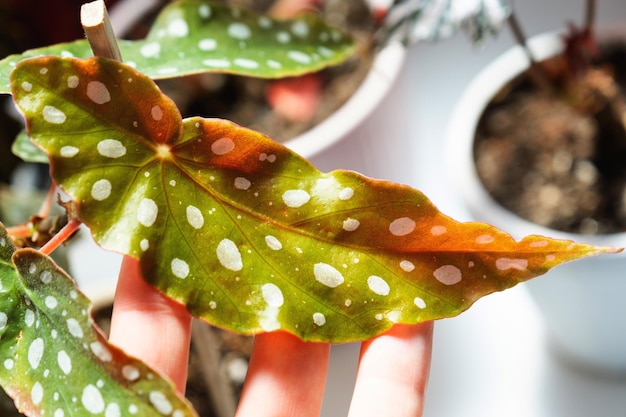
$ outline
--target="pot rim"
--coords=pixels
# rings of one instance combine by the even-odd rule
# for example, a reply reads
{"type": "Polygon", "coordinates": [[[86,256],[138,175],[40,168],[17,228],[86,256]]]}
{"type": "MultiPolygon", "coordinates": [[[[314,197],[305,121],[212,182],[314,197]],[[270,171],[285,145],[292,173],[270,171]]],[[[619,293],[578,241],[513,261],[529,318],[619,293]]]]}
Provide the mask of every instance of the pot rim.
{"type": "MultiPolygon", "coordinates": [[[[518,239],[530,233],[560,239],[581,241],[600,246],[626,247],[626,232],[591,235],[566,232],[538,225],[517,215],[506,209],[494,200],[483,186],[480,180],[473,161],[473,152],[474,132],[479,119],[487,105],[503,86],[528,68],[529,62],[524,50],[517,44],[498,57],[477,74],[462,94],[453,111],[445,137],[446,161],[452,181],[472,214],[480,212],[480,220],[485,220],[506,231],[518,239]]],[[[562,32],[548,32],[529,38],[528,45],[535,58],[540,62],[563,51],[562,32]]],[[[605,28],[598,34],[601,39],[609,39],[616,35],[616,28],[605,28]]],[[[621,33],[623,38],[624,29],[621,33]]]]}
{"type": "Polygon", "coordinates": [[[375,109],[386,96],[398,77],[405,60],[407,48],[399,42],[392,42],[376,53],[369,72],[358,88],[342,106],[320,123],[303,133],[283,143],[287,147],[306,158],[310,158],[341,140],[365,120],[375,109]]]}

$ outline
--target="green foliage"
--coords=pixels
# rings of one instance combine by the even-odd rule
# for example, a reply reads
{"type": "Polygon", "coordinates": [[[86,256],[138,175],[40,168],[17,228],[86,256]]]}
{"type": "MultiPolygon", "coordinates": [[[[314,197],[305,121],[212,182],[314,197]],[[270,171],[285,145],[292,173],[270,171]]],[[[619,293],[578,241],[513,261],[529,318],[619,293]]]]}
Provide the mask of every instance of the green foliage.
{"type": "Polygon", "coordinates": [[[99,331],[93,327],[90,315],[90,302],[80,293],[75,284],[50,258],[32,249],[15,249],[5,229],[0,223],[0,382],[9,395],[13,397],[18,408],[29,416],[70,416],[103,415],[112,416],[129,415],[150,416],[171,415],[182,417],[196,415],[187,402],[176,394],[173,386],[140,361],[129,357],[116,347],[109,344],[99,331]]]}
{"type": "MultiPolygon", "coordinates": [[[[172,78],[202,72],[222,72],[266,78],[277,78],[302,74],[322,69],[328,66],[340,63],[354,52],[355,44],[352,38],[339,30],[328,26],[315,14],[305,14],[293,20],[277,20],[245,10],[241,10],[200,0],[182,0],[173,2],[162,10],[146,38],[138,41],[119,40],[119,46],[124,61],[154,79],[172,78]]],[[[9,56],[0,61],[0,94],[10,92],[9,75],[17,63],[25,58],[46,55],[85,58],[93,56],[87,40],[73,42],[44,47],[9,56]]]]}
{"type": "Polygon", "coordinates": [[[103,247],[140,258],[145,279],[175,300],[183,302],[193,314],[216,324],[245,334],[282,329],[308,340],[340,342],[367,339],[388,329],[394,322],[413,323],[457,315],[481,296],[504,289],[542,273],[559,263],[608,250],[532,236],[517,243],[508,235],[484,224],[460,224],[443,215],[419,191],[392,183],[372,180],[351,172],[321,173],[299,156],[265,136],[223,120],[192,118],[183,120],[172,101],[160,92],[152,80],[126,65],[102,59],[79,60],[68,58],[42,57],[22,62],[12,74],[13,96],[26,117],[29,133],[36,143],[49,153],[54,180],[77,202],[80,216],[103,247]]]}
{"type": "Polygon", "coordinates": [[[436,41],[447,38],[461,30],[466,33],[473,42],[478,43],[498,33],[501,27],[512,12],[512,8],[508,0],[395,0],[380,31],[382,42],[387,42],[392,39],[399,39],[408,44],[426,41],[436,41]]]}
{"type": "Polygon", "coordinates": [[[22,130],[18,135],[13,143],[11,150],[13,154],[21,158],[22,160],[27,162],[48,164],[48,155],[34,145],[34,144],[30,139],[26,131],[22,130]]]}

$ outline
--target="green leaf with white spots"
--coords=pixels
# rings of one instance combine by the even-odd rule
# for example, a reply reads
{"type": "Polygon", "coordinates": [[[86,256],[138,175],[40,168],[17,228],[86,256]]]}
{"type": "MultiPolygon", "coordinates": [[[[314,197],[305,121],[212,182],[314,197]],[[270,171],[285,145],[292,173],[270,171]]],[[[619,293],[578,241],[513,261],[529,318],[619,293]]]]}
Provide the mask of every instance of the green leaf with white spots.
{"type": "Polygon", "coordinates": [[[399,39],[406,44],[412,44],[427,41],[436,41],[447,38],[459,31],[463,31],[474,43],[479,43],[490,37],[497,35],[512,12],[512,7],[509,0],[395,0],[385,18],[380,31],[382,42],[399,39]]]}
{"type": "Polygon", "coordinates": [[[27,162],[48,164],[48,155],[40,149],[36,147],[30,139],[26,131],[22,130],[18,135],[12,145],[12,153],[27,162]]]}
{"type": "MultiPolygon", "coordinates": [[[[201,72],[220,72],[267,78],[278,78],[298,75],[319,70],[342,62],[354,53],[356,45],[352,37],[335,28],[326,25],[318,15],[308,13],[291,20],[277,20],[245,10],[198,0],[182,0],[173,2],[162,10],[146,38],[138,41],[119,40],[119,45],[123,60],[154,79],[172,78],[201,72]]],[[[10,72],[18,62],[26,58],[45,55],[87,58],[93,55],[87,40],[82,40],[40,48],[9,56],[0,61],[0,93],[10,93],[9,78],[10,72]]]]}
{"type": "Polygon", "coordinates": [[[212,323],[246,334],[283,329],[308,340],[339,342],[366,339],[385,331],[396,322],[413,323],[457,315],[485,294],[505,289],[544,272],[559,263],[610,250],[532,236],[520,242],[486,224],[459,224],[439,212],[422,193],[405,186],[369,179],[352,172],[321,173],[300,156],[265,136],[223,120],[192,118],[183,120],[172,102],[158,90],[151,80],[123,64],[100,59],[81,60],[53,58],[38,58],[21,63],[13,74],[14,98],[27,119],[30,136],[50,154],[53,179],[77,202],[79,214],[102,247],[139,258],[145,279],[170,297],[187,305],[190,312],[212,323]]]}
{"type": "Polygon", "coordinates": [[[119,349],[109,344],[101,333],[94,327],[90,314],[90,303],[73,282],[50,258],[32,249],[15,249],[4,227],[0,224],[0,332],[0,383],[22,412],[28,416],[77,416],[95,415],[118,416],[124,415],[193,417],[197,415],[187,401],[177,395],[173,385],[143,363],[126,355],[119,349]]]}

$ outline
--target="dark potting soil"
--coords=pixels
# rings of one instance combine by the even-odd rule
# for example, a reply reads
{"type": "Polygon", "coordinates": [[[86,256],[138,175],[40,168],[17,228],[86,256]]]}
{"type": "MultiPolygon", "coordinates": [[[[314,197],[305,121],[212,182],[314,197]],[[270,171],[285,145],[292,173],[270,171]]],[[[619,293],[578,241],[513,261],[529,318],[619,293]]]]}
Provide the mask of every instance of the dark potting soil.
{"type": "MultiPolygon", "coordinates": [[[[540,92],[523,76],[509,84],[485,111],[479,123],[475,139],[474,154],[479,174],[484,184],[496,201],[523,218],[553,229],[588,234],[626,231],[626,109],[624,95],[626,80],[626,44],[611,44],[602,48],[598,64],[613,73],[620,95],[613,106],[604,106],[588,113],[575,109],[567,103],[572,98],[553,93],[540,92]]],[[[562,61],[556,58],[547,64],[547,68],[559,68],[562,61]]],[[[605,84],[604,75],[599,75],[601,82],[605,84]]],[[[599,74],[587,74],[593,78],[599,74]]]]}

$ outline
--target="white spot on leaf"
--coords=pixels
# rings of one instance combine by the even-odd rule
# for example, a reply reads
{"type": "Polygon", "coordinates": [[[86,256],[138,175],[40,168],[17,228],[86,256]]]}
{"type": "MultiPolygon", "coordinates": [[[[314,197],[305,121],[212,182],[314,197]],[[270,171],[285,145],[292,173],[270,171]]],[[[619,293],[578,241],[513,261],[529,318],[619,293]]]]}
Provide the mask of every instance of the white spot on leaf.
{"type": "Polygon", "coordinates": [[[173,412],[173,408],[169,400],[165,396],[165,395],[160,392],[156,391],[152,391],[149,395],[149,399],[151,403],[157,410],[159,412],[164,415],[169,415],[173,412]]]}
{"type": "Polygon", "coordinates": [[[404,218],[399,218],[393,221],[389,226],[389,230],[393,235],[398,236],[403,236],[407,235],[412,232],[413,232],[416,226],[416,222],[408,217],[402,217],[404,218]]]}
{"type": "Polygon", "coordinates": [[[500,258],[496,260],[496,266],[498,270],[506,270],[513,269],[522,271],[528,268],[528,260],[523,259],[500,258]]]}
{"type": "Polygon", "coordinates": [[[111,100],[111,96],[109,91],[103,83],[99,81],[90,81],[87,85],[87,95],[94,103],[99,104],[105,104],[111,100]]]}
{"type": "Polygon", "coordinates": [[[56,307],[58,304],[57,300],[55,297],[51,296],[46,296],[45,300],[45,304],[47,308],[52,309],[56,308],[56,307]]]}
{"type": "Polygon", "coordinates": [[[138,369],[135,367],[131,365],[124,365],[122,369],[122,374],[124,378],[130,381],[134,381],[138,379],[140,377],[140,373],[138,369]]]}
{"type": "Polygon", "coordinates": [[[419,297],[415,297],[414,299],[414,303],[418,308],[422,309],[426,308],[426,304],[424,300],[423,299],[419,297]]]}
{"type": "Polygon", "coordinates": [[[495,240],[493,236],[484,234],[486,235],[481,235],[476,238],[476,243],[481,244],[487,244],[491,243],[495,240]]]}
{"type": "Polygon", "coordinates": [[[297,36],[300,37],[305,37],[309,35],[309,27],[307,22],[303,20],[297,20],[292,24],[291,29],[292,33],[297,36]]]}
{"type": "Polygon", "coordinates": [[[98,414],[103,412],[105,408],[104,400],[100,391],[96,386],[89,384],[84,388],[81,399],[82,404],[85,409],[89,412],[93,414],[98,414]]]}
{"type": "Polygon", "coordinates": [[[141,47],[140,51],[141,55],[147,58],[155,57],[159,55],[161,50],[161,46],[160,43],[156,42],[152,42],[141,47]]]}
{"type": "Polygon", "coordinates": [[[296,208],[300,207],[309,202],[311,197],[306,191],[302,190],[287,190],[282,196],[283,201],[287,206],[292,208],[296,208]]]}
{"type": "Polygon", "coordinates": [[[168,33],[173,36],[183,38],[181,37],[186,37],[189,33],[189,28],[187,22],[181,18],[170,21],[168,28],[168,33]]]}
{"type": "Polygon", "coordinates": [[[71,158],[78,154],[79,150],[77,147],[66,145],[68,146],[63,146],[60,150],[60,155],[65,158],[71,158]]]}
{"type": "Polygon", "coordinates": [[[282,244],[276,237],[269,235],[265,237],[265,241],[268,247],[271,249],[276,251],[282,249],[282,244]]]}
{"type": "Polygon", "coordinates": [[[410,272],[414,270],[415,269],[415,265],[411,262],[407,260],[404,260],[400,262],[400,268],[406,272],[410,272]]]}
{"type": "Polygon", "coordinates": [[[321,312],[317,312],[313,314],[313,321],[316,325],[321,327],[322,326],[326,323],[326,319],[324,315],[325,314],[319,313],[321,312]]]}
{"type": "Polygon", "coordinates": [[[190,270],[188,263],[178,258],[174,258],[171,262],[171,269],[173,274],[177,277],[183,279],[187,278],[189,274],[190,270]]]}
{"type": "Polygon", "coordinates": [[[93,184],[91,191],[91,197],[98,201],[102,201],[106,199],[111,195],[112,187],[111,182],[105,179],[100,179],[93,184]]]}
{"type": "Polygon", "coordinates": [[[383,278],[373,275],[368,278],[367,282],[370,289],[375,293],[379,295],[385,296],[389,294],[390,288],[387,282],[383,278]]]}
{"type": "Polygon", "coordinates": [[[360,226],[360,222],[359,221],[355,219],[350,218],[343,221],[343,229],[350,232],[354,231],[360,226]]]}
{"type": "Polygon", "coordinates": [[[235,188],[242,190],[246,190],[250,188],[251,186],[251,182],[247,179],[243,177],[236,177],[234,183],[235,188]]]}
{"type": "Polygon", "coordinates": [[[137,220],[143,225],[147,227],[151,226],[155,223],[158,213],[158,207],[156,203],[152,199],[144,198],[140,203],[138,209],[137,216],[137,220]]]}
{"type": "Polygon", "coordinates": [[[90,348],[91,350],[101,361],[106,362],[110,362],[112,359],[112,355],[110,351],[100,342],[99,341],[95,341],[90,344],[90,348]]]}
{"type": "Polygon", "coordinates": [[[216,251],[218,259],[221,265],[230,270],[235,271],[239,271],[243,269],[242,257],[238,248],[234,242],[228,239],[223,239],[218,245],[216,251]]]}
{"type": "Polygon", "coordinates": [[[24,316],[25,324],[28,326],[26,327],[31,327],[34,323],[35,319],[35,315],[33,311],[29,309],[27,309],[24,316]]]}
{"type": "Polygon", "coordinates": [[[230,61],[229,61],[225,59],[206,59],[202,61],[203,65],[204,65],[210,68],[227,68],[231,66],[230,61]]]}
{"type": "Polygon", "coordinates": [[[354,196],[354,191],[352,188],[348,187],[344,188],[339,192],[339,198],[344,201],[349,200],[354,196]]]}
{"type": "Polygon", "coordinates": [[[342,274],[338,270],[331,266],[325,263],[318,263],[314,265],[314,275],[317,281],[331,288],[335,288],[344,283],[344,278],[342,274]]]}
{"type": "Polygon", "coordinates": [[[37,381],[33,386],[31,392],[31,399],[34,405],[39,405],[43,399],[44,391],[42,386],[40,382],[37,381]]]}
{"type": "Polygon", "coordinates": [[[447,228],[444,226],[439,225],[431,228],[431,234],[434,236],[438,236],[446,233],[447,232],[447,228]]]}
{"type": "Polygon", "coordinates": [[[44,340],[41,338],[37,338],[29,345],[28,356],[28,360],[30,365],[32,369],[37,369],[43,356],[44,350],[44,340]]]}
{"type": "Polygon", "coordinates": [[[295,50],[292,50],[288,51],[287,56],[292,60],[300,64],[307,65],[311,63],[312,61],[311,57],[307,54],[303,52],[295,50]]]}
{"type": "Polygon", "coordinates": [[[71,335],[77,338],[82,338],[83,336],[83,331],[79,323],[76,319],[72,318],[68,319],[66,323],[67,323],[68,329],[71,335]]]}
{"type": "Polygon", "coordinates": [[[151,117],[156,121],[160,121],[163,117],[163,111],[161,107],[157,105],[156,105],[151,108],[151,117]]]}
{"type": "Polygon", "coordinates": [[[211,51],[216,49],[217,47],[217,41],[213,39],[207,38],[199,41],[198,46],[199,49],[203,51],[211,51]]]}
{"type": "Polygon", "coordinates": [[[217,155],[224,155],[230,152],[235,148],[235,144],[233,140],[227,137],[224,137],[217,140],[211,144],[211,151],[217,155]]]}
{"type": "Polygon", "coordinates": [[[51,272],[46,270],[45,270],[40,273],[39,277],[42,283],[47,284],[49,284],[52,280],[53,276],[51,272]]]}
{"type": "Polygon", "coordinates": [[[22,82],[21,86],[24,91],[28,93],[32,91],[32,83],[25,81],[23,82],[22,82]]]}
{"type": "Polygon", "coordinates": [[[454,285],[462,280],[462,274],[459,268],[455,266],[451,265],[445,265],[440,267],[434,271],[434,275],[437,280],[446,285],[454,285]]]}
{"type": "Polygon", "coordinates": [[[79,77],[74,75],[70,76],[69,76],[67,80],[67,84],[69,88],[77,88],[79,84],[79,77]]]}
{"type": "Polygon", "coordinates": [[[57,357],[57,362],[59,366],[63,373],[67,375],[71,372],[72,368],[72,363],[71,359],[67,353],[63,350],[62,350],[58,352],[57,357]]]}
{"type": "Polygon", "coordinates": [[[235,63],[234,64],[242,68],[249,69],[257,69],[259,66],[258,62],[249,59],[241,58],[236,58],[233,62],[235,63]]]}
{"type": "Polygon", "coordinates": [[[267,304],[272,307],[281,307],[284,303],[284,298],[281,290],[274,284],[269,283],[262,286],[262,295],[267,304]]]}
{"type": "Polygon", "coordinates": [[[43,118],[48,122],[54,124],[63,124],[67,118],[64,112],[53,106],[46,105],[43,110],[43,118]]]}
{"type": "Polygon", "coordinates": [[[120,408],[118,404],[116,403],[111,403],[107,405],[105,412],[105,417],[120,417],[122,416],[120,408]]]}
{"type": "Polygon", "coordinates": [[[126,147],[118,140],[112,139],[106,139],[99,142],[97,146],[98,151],[102,156],[115,159],[121,157],[125,155],[127,151],[126,147]]]}
{"type": "Polygon", "coordinates": [[[249,27],[245,24],[239,22],[235,22],[230,24],[227,30],[229,36],[236,39],[241,40],[245,40],[251,37],[251,31],[249,27]]]}
{"type": "Polygon", "coordinates": [[[196,207],[192,205],[188,205],[186,209],[186,215],[188,223],[195,229],[199,229],[203,227],[204,223],[204,218],[200,210],[196,207]]]}

